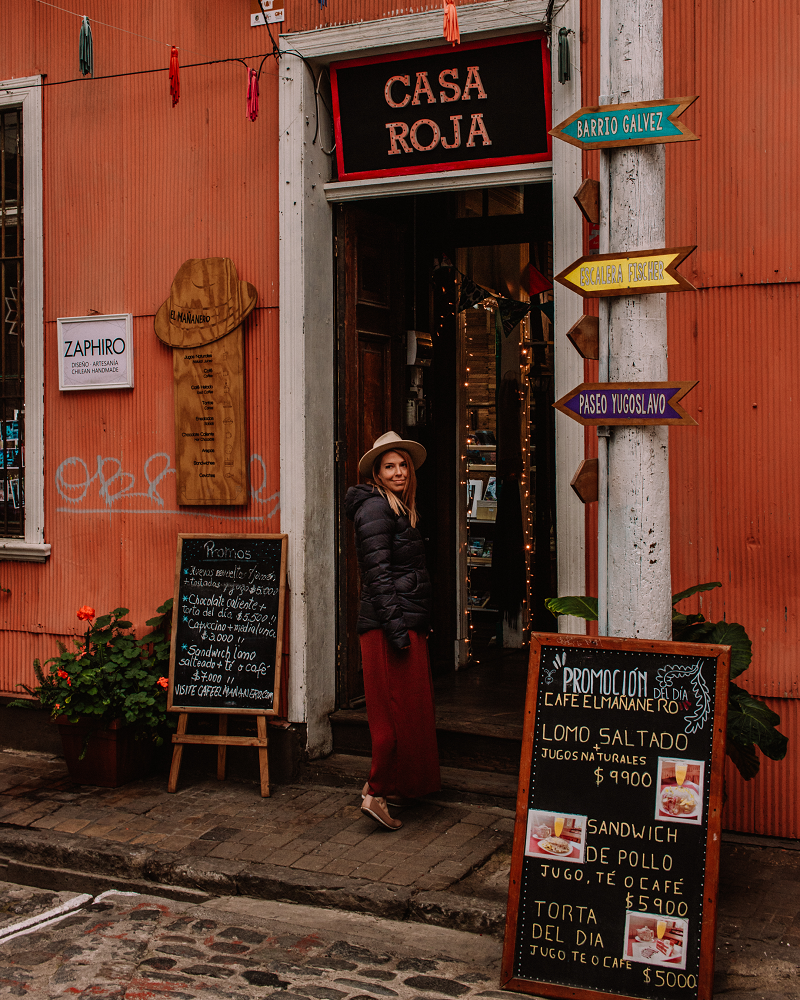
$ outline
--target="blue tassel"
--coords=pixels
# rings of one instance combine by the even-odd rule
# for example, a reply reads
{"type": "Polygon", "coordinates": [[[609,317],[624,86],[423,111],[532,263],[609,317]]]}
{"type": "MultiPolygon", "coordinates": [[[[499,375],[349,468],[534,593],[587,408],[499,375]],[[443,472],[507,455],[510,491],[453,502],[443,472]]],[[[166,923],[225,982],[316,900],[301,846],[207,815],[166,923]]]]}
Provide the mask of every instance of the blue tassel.
{"type": "Polygon", "coordinates": [[[93,44],[91,28],[88,17],[84,16],[81,24],[79,40],[79,68],[81,73],[84,77],[88,75],[93,76],[93,44]]]}

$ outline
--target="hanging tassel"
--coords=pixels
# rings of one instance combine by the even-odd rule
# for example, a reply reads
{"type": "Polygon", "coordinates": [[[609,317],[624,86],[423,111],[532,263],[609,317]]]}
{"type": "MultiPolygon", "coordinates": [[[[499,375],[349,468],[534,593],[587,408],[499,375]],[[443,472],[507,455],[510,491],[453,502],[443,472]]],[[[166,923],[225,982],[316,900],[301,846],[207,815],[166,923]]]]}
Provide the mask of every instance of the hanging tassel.
{"type": "Polygon", "coordinates": [[[170,89],[173,109],[179,101],[180,97],[180,79],[179,56],[178,48],[172,45],[171,52],[169,69],[170,89]]]}
{"type": "Polygon", "coordinates": [[[82,76],[93,75],[93,42],[91,28],[88,17],[83,16],[80,30],[79,41],[79,68],[82,76]]]}
{"type": "Polygon", "coordinates": [[[258,75],[254,69],[249,69],[248,74],[247,101],[247,116],[252,123],[257,120],[259,109],[259,90],[258,75]]]}
{"type": "Polygon", "coordinates": [[[445,39],[455,45],[460,43],[460,34],[457,11],[453,0],[444,0],[444,20],[443,31],[445,39]]]}

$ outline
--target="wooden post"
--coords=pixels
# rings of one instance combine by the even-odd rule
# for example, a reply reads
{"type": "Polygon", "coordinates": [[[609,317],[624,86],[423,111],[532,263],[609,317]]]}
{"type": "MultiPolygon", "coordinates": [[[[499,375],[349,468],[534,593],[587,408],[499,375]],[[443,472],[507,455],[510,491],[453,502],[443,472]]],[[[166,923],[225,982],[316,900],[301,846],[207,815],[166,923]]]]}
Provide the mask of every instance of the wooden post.
{"type": "MultiPolygon", "coordinates": [[[[225,777],[227,746],[219,744],[217,752],[217,779],[223,781],[225,777]]],[[[219,715],[218,732],[221,737],[227,735],[227,725],[228,719],[227,715],[219,715]]]]}
{"type": "Polygon", "coordinates": [[[178,724],[176,733],[173,737],[173,754],[168,783],[168,792],[173,793],[176,791],[179,772],[181,764],[183,752],[183,744],[175,737],[181,737],[185,735],[188,721],[188,713],[180,713],[178,720],[178,724]]]}
{"type": "MultiPolygon", "coordinates": [[[[668,428],[661,426],[599,428],[598,525],[599,634],[655,639],[671,639],[668,428]]],[[[662,144],[600,151],[600,253],[664,246],[665,240],[665,156],[662,144]]],[[[663,97],[663,0],[601,0],[600,104],[617,104],[663,97]]],[[[666,298],[663,294],[608,298],[600,303],[600,381],[658,381],[667,379],[666,298]]]]}

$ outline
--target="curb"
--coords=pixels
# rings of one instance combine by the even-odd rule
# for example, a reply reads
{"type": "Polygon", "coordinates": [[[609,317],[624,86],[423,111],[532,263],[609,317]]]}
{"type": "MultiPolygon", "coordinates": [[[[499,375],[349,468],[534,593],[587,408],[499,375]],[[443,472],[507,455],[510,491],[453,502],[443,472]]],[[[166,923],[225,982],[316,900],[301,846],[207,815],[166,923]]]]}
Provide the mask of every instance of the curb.
{"type": "Polygon", "coordinates": [[[83,889],[88,884],[122,888],[204,903],[213,896],[240,896],[365,913],[394,920],[407,920],[502,938],[505,925],[505,905],[445,891],[413,891],[407,887],[376,883],[368,880],[293,869],[267,864],[242,863],[160,852],[96,838],[84,842],[65,834],[0,825],[0,865],[6,868],[5,877],[11,881],[49,888],[83,889]]]}

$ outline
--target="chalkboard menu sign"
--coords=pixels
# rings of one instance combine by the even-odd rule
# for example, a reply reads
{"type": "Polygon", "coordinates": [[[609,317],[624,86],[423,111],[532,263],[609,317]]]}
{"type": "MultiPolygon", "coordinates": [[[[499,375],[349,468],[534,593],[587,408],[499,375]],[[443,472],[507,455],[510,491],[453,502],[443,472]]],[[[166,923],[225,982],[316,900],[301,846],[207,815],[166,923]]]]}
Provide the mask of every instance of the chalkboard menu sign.
{"type": "Polygon", "coordinates": [[[557,998],[631,997],[656,1000],[711,1000],[730,647],[574,636],[537,634],[532,642],[502,977],[503,988],[557,998]]]}
{"type": "Polygon", "coordinates": [[[284,596],[285,592],[287,535],[220,535],[180,534],[178,542],[168,700],[169,711],[275,714],[279,713],[284,596]]]}

